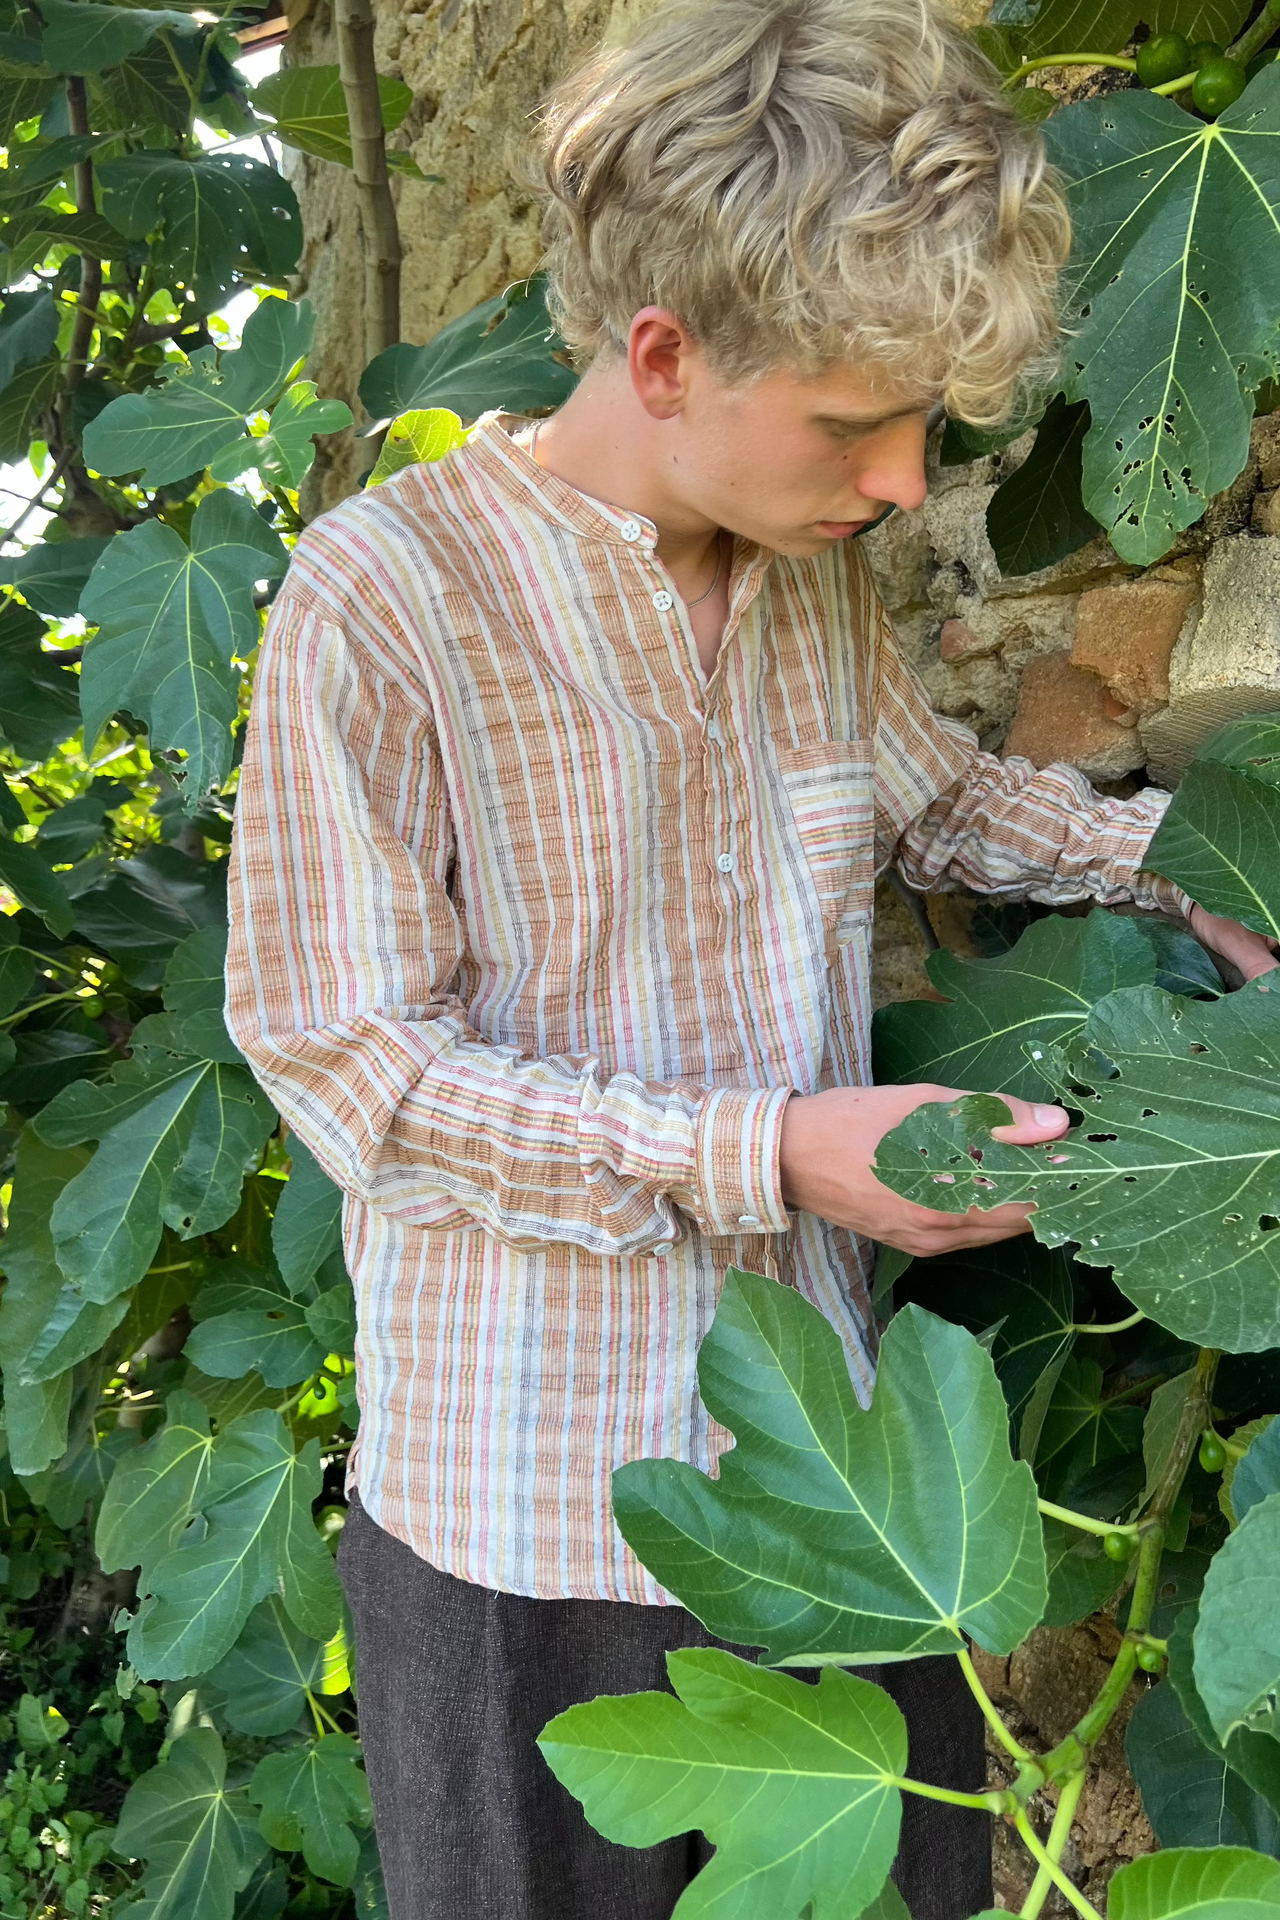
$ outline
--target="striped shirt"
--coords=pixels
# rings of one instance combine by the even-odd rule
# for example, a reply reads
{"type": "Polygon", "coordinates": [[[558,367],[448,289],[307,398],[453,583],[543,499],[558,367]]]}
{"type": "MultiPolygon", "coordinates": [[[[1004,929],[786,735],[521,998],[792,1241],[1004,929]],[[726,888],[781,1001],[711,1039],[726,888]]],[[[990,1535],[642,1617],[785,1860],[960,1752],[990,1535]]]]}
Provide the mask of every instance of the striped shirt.
{"type": "Polygon", "coordinates": [[[264,1088],[345,1194],[345,1245],[357,1295],[360,1422],[349,1475],[371,1517],[437,1567],[488,1587],[528,1595],[667,1601],[611,1523],[610,1470],[637,1456],[674,1456],[707,1468],[729,1442],[698,1401],[694,1359],[729,1265],[767,1272],[799,1289],[840,1330],[860,1392],[870,1392],[875,1338],[866,1285],[869,1249],[844,1230],[783,1206],[777,1165],[780,1122],[788,1095],[867,1080],[873,879],[892,860],[916,889],[962,885],[1045,901],[1173,903],[1173,889],[1137,875],[1167,795],[1103,800],[1076,771],[982,754],[967,729],[937,717],[895,646],[857,541],[799,560],[735,542],[728,625],[709,681],[649,520],[585,497],[535,465],[503,418],[487,419],[461,450],[343,503],[304,534],[264,637],[237,812],[227,1019],[264,1088]]]}

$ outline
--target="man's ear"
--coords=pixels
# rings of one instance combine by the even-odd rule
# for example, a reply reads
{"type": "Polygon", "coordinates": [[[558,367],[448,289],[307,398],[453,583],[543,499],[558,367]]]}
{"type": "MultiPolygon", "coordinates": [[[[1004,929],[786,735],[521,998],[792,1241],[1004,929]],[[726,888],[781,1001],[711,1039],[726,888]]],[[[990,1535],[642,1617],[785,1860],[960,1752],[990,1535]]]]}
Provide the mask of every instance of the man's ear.
{"type": "Polygon", "coordinates": [[[670,420],[683,410],[688,399],[690,360],[699,353],[698,346],[681,320],[668,309],[648,306],[635,315],[630,325],[628,341],[628,367],[634,391],[645,411],[656,420],[670,420]]]}

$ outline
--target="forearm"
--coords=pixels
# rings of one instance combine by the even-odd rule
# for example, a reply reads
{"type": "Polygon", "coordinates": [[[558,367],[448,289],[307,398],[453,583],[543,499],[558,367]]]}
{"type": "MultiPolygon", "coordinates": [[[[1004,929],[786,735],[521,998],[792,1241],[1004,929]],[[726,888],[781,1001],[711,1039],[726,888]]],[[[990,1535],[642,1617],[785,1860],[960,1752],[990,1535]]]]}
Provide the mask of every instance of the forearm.
{"type": "Polygon", "coordinates": [[[340,1186],[380,1212],[423,1228],[444,1229],[480,1225],[512,1245],[569,1242],[600,1255],[639,1255],[681,1239],[691,1222],[710,1235],[783,1230],[788,1222],[779,1191],[778,1138],[787,1089],[709,1089],[686,1082],[653,1083],[624,1072],[605,1078],[593,1062],[535,1058],[477,1038],[455,1014],[403,1022],[369,1015],[301,1033],[263,1035],[239,1028],[239,1039],[261,1083],[340,1186]]]}
{"type": "Polygon", "coordinates": [[[1090,898],[1108,906],[1132,901],[1147,909],[1184,910],[1187,901],[1178,888],[1142,870],[1147,848],[1170,798],[1154,788],[1125,801],[1098,796],[1081,773],[1062,764],[1037,771],[1029,761],[975,753],[963,779],[939,798],[902,834],[896,860],[908,883],[920,890],[964,885],[985,892],[1061,905],[1090,898]]]}

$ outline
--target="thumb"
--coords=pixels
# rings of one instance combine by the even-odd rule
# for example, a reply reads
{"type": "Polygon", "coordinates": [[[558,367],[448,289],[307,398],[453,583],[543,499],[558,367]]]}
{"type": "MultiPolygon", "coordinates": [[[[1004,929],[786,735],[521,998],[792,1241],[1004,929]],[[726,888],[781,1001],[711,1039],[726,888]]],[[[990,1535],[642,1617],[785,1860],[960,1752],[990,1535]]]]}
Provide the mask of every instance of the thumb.
{"type": "Polygon", "coordinates": [[[991,1131],[992,1140],[1007,1144],[1032,1145],[1055,1139],[1066,1133],[1069,1126],[1069,1115],[1061,1107],[1050,1104],[1035,1104],[1009,1095],[1001,1095],[1013,1115],[1013,1124],[994,1127],[991,1131]]]}

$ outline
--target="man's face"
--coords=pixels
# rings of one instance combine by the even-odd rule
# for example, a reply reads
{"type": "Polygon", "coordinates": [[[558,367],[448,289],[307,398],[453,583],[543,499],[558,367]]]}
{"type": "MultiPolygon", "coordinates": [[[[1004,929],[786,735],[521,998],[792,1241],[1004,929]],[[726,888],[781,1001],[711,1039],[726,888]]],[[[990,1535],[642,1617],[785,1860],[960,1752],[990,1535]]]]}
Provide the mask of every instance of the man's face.
{"type": "Polygon", "coordinates": [[[929,399],[895,384],[882,372],[845,363],[810,377],[779,369],[748,385],[731,386],[717,379],[698,352],[684,362],[687,382],[684,404],[674,421],[668,482],[686,504],[713,521],[778,552],[802,556],[818,554],[880,516],[888,505],[917,508],[925,498],[924,454],[929,399]]]}

